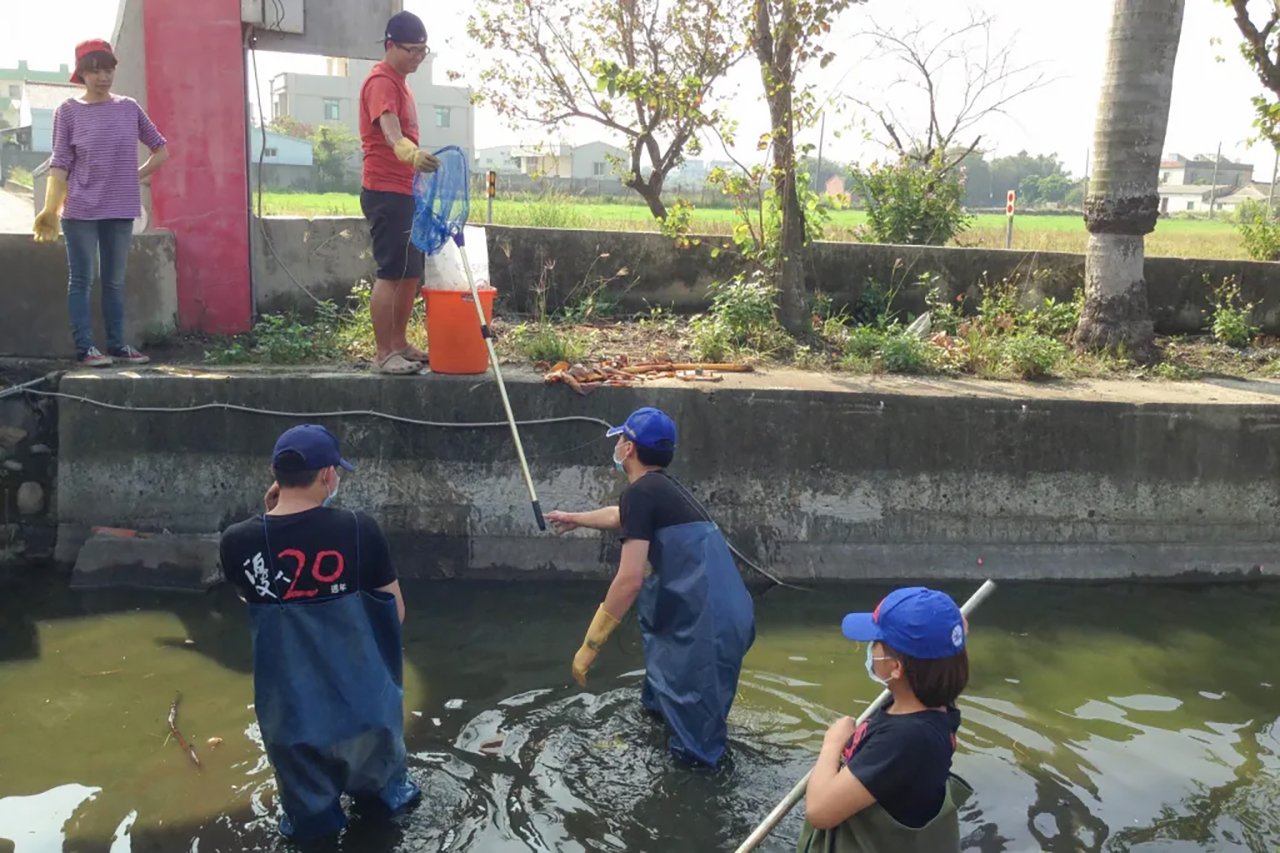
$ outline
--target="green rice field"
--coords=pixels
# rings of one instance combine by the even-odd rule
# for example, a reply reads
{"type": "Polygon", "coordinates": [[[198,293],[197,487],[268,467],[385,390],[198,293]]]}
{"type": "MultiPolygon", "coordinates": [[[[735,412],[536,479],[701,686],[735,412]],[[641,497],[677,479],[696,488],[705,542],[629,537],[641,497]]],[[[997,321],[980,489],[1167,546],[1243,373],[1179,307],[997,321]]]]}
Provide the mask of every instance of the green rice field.
{"type": "MultiPolygon", "coordinates": [[[[555,199],[501,200],[494,202],[493,223],[498,224],[559,228],[610,230],[659,230],[656,222],[646,207],[639,204],[589,202],[555,199]]],[[[1239,233],[1227,215],[1215,221],[1201,220],[1162,219],[1145,243],[1148,255],[1211,258],[1247,258],[1239,233]]],[[[1024,216],[1015,219],[1014,249],[1083,253],[1088,237],[1079,214],[1024,216]]],[[[358,195],[342,193],[311,194],[306,193],[263,193],[263,211],[265,215],[314,217],[361,215],[358,195]]],[[[977,247],[1004,247],[1006,218],[998,213],[977,215],[971,228],[953,240],[953,245],[977,247]]],[[[696,233],[729,235],[734,221],[734,211],[723,208],[698,208],[693,216],[696,233]]],[[[866,223],[862,211],[833,210],[826,238],[836,240],[857,240],[857,229],[866,223]]],[[[471,222],[485,222],[486,208],[483,200],[473,206],[471,222]]]]}

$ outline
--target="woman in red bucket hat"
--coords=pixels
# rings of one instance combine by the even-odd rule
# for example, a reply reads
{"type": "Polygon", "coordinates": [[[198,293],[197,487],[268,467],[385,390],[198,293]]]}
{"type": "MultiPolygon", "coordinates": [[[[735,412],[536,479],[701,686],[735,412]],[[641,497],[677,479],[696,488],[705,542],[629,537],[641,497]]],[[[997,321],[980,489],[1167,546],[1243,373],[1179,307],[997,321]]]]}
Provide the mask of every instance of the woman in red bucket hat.
{"type": "Polygon", "coordinates": [[[53,146],[44,207],[35,219],[33,230],[37,242],[56,241],[61,209],[61,227],[66,240],[69,274],[67,307],[79,365],[94,367],[108,366],[115,362],[142,364],[150,360],[124,340],[124,279],[135,219],[141,214],[141,185],[168,157],[167,142],[135,100],[111,93],[117,60],[109,42],[95,39],[82,42],[75,49],[76,65],[71,81],[85,86],[83,95],[65,100],[54,113],[53,146]],[[107,354],[95,347],[90,309],[95,254],[98,258],[102,282],[102,310],[107,339],[107,354]],[[137,164],[136,143],[143,142],[152,153],[142,166],[137,164]]]}

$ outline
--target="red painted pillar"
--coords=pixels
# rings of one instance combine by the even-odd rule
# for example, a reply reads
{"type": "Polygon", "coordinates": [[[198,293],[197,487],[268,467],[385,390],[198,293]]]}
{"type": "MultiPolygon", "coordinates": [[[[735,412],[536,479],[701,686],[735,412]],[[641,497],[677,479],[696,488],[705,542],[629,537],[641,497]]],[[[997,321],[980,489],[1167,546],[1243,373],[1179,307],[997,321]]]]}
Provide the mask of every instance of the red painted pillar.
{"type": "Polygon", "coordinates": [[[179,323],[182,328],[213,333],[238,333],[250,329],[252,310],[247,182],[245,80],[239,0],[143,0],[143,16],[148,112],[169,141],[173,156],[155,176],[152,187],[152,226],[171,230],[176,236],[179,323]]]}

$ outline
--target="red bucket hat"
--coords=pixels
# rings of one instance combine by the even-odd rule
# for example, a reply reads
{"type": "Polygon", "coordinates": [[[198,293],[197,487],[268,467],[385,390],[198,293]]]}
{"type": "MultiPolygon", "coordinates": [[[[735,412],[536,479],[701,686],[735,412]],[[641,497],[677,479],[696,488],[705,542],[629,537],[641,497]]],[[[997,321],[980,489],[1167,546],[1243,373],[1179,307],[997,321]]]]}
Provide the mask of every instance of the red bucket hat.
{"type": "MultiPolygon", "coordinates": [[[[75,52],[76,68],[83,58],[91,54],[100,52],[110,54],[114,59],[114,52],[109,42],[101,39],[92,39],[81,42],[76,47],[75,52]]],[[[76,70],[69,79],[74,83],[81,84],[85,82],[82,76],[76,70]]]]}

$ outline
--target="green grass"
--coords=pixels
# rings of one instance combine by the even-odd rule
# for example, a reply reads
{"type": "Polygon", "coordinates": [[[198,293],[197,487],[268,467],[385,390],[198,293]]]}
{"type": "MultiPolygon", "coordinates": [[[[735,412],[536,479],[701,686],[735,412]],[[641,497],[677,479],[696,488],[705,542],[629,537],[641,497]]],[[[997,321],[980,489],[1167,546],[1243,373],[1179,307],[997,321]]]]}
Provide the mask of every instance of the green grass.
{"type": "MultiPolygon", "coordinates": [[[[555,197],[537,200],[497,200],[494,205],[494,224],[605,230],[658,230],[658,224],[642,204],[596,203],[555,197]]],[[[1231,259],[1248,257],[1234,224],[1225,218],[1214,221],[1169,219],[1160,221],[1154,233],[1147,236],[1146,249],[1148,255],[1231,259]]],[[[1089,239],[1080,215],[1025,216],[1015,219],[1014,249],[1082,253],[1089,239]]],[[[265,215],[313,217],[362,215],[357,195],[341,193],[313,194],[267,192],[262,196],[265,215]]],[[[1005,238],[1005,216],[998,214],[983,214],[975,217],[972,227],[957,237],[953,245],[1002,249],[1005,238]]],[[[728,236],[736,219],[733,211],[725,208],[698,208],[693,215],[693,229],[699,233],[728,236]]],[[[826,238],[834,240],[854,240],[867,219],[861,211],[833,211],[826,238]]],[[[487,209],[484,200],[473,202],[471,222],[484,222],[487,209]]]]}
{"type": "Polygon", "coordinates": [[[9,172],[8,180],[15,184],[22,186],[28,189],[33,188],[33,178],[32,174],[29,170],[19,167],[15,167],[9,172]]]}

